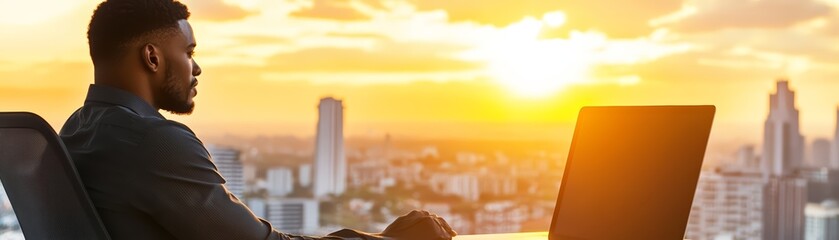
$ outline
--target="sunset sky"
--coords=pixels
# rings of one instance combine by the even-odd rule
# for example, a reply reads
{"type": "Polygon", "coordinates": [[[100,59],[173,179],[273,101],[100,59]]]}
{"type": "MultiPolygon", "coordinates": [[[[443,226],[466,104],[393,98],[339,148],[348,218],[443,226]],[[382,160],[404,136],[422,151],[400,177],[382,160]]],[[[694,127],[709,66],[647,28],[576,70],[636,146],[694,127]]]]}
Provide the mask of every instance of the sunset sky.
{"type": "MultiPolygon", "coordinates": [[[[328,95],[345,100],[347,136],[380,136],[387,133],[397,136],[432,138],[551,139],[569,133],[581,105],[641,105],[716,104],[718,111],[713,134],[719,138],[757,142],[767,113],[768,97],[778,78],[789,78],[797,96],[804,134],[809,139],[833,135],[839,92],[839,0],[572,0],[564,1],[522,0],[508,1],[460,0],[184,0],[192,13],[191,21],[198,43],[195,60],[203,67],[194,115],[166,117],[189,124],[201,137],[226,133],[309,136],[314,135],[318,100],[328,95]]],[[[88,84],[94,82],[85,32],[92,11],[100,1],[36,1],[0,0],[0,111],[32,111],[43,116],[58,129],[69,114],[82,104],[88,84]]]]}

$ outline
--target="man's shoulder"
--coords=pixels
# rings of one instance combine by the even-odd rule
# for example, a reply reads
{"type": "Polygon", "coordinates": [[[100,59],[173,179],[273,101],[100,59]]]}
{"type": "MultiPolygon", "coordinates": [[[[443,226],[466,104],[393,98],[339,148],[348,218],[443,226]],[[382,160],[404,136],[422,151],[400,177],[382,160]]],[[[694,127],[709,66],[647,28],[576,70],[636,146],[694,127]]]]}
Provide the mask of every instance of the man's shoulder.
{"type": "Polygon", "coordinates": [[[99,124],[105,126],[111,126],[129,129],[146,133],[155,128],[163,126],[172,125],[172,121],[155,117],[145,117],[133,112],[129,109],[119,106],[112,106],[104,109],[100,109],[101,114],[101,118],[98,123],[99,124]]]}
{"type": "Polygon", "coordinates": [[[83,106],[71,115],[60,132],[62,136],[85,132],[93,132],[100,137],[111,136],[137,143],[151,134],[177,134],[194,137],[194,133],[184,124],[174,121],[156,117],[145,117],[138,114],[125,107],[117,106],[83,106]]]}
{"type": "Polygon", "coordinates": [[[162,120],[148,123],[147,129],[147,133],[145,138],[151,138],[148,140],[159,141],[170,141],[197,140],[197,138],[194,133],[190,128],[183,124],[179,122],[171,120],[162,120]]]}
{"type": "MultiPolygon", "coordinates": [[[[141,116],[128,109],[116,106],[103,106],[97,109],[86,106],[78,110],[67,122],[62,130],[61,137],[70,152],[89,153],[94,152],[102,156],[121,156],[127,159],[140,158],[144,160],[137,162],[166,163],[156,167],[167,167],[190,157],[209,158],[203,144],[187,126],[176,121],[159,118],[141,116]]],[[[86,156],[77,156],[81,159],[86,156]]]]}

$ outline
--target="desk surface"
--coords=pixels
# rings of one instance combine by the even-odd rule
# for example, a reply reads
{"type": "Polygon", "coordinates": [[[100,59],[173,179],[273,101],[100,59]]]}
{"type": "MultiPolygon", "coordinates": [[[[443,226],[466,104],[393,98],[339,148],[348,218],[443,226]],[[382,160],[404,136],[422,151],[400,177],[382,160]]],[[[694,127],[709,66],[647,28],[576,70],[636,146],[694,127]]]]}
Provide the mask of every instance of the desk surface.
{"type": "Polygon", "coordinates": [[[452,239],[454,240],[548,240],[548,232],[529,232],[527,233],[516,233],[494,234],[469,235],[457,236],[452,239]]]}
{"type": "MultiPolygon", "coordinates": [[[[456,236],[452,240],[548,240],[548,232],[528,232],[526,233],[513,233],[491,234],[469,235],[456,236]]],[[[684,240],[689,240],[688,238],[684,240]]]]}

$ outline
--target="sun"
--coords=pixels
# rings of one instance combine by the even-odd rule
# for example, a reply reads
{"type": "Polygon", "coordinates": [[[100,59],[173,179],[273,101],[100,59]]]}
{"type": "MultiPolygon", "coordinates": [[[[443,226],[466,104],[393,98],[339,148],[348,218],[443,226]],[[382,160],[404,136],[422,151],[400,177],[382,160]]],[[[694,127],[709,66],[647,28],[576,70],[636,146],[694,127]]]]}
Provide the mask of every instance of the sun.
{"type": "Polygon", "coordinates": [[[576,55],[565,55],[561,53],[552,53],[552,43],[535,41],[527,43],[511,44],[503,50],[499,50],[497,57],[490,58],[488,66],[491,75],[498,81],[516,94],[528,97],[544,97],[559,92],[569,84],[582,81],[587,73],[588,65],[585,61],[580,61],[576,55]]]}
{"type": "Polygon", "coordinates": [[[540,39],[539,35],[544,27],[559,27],[565,22],[564,15],[560,12],[553,12],[545,15],[542,20],[532,18],[528,18],[504,28],[496,38],[488,42],[480,48],[484,59],[487,63],[487,70],[490,76],[504,86],[519,96],[538,98],[549,96],[558,93],[569,84],[584,81],[591,67],[590,55],[585,50],[566,40],[560,39],[540,39]]]}

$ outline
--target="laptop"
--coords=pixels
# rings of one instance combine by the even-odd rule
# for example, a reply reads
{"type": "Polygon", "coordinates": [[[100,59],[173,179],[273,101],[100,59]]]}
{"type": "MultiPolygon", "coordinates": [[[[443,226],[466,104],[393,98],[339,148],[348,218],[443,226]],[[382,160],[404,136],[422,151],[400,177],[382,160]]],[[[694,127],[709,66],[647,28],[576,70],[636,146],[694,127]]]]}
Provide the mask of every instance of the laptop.
{"type": "Polygon", "coordinates": [[[492,239],[519,240],[578,240],[631,239],[683,239],[715,112],[715,106],[632,106],[628,107],[585,107],[580,111],[549,232],[474,235],[458,236],[454,240],[492,239]]]}

